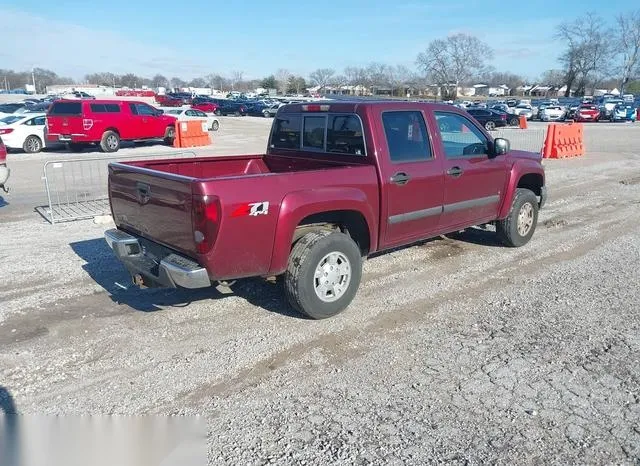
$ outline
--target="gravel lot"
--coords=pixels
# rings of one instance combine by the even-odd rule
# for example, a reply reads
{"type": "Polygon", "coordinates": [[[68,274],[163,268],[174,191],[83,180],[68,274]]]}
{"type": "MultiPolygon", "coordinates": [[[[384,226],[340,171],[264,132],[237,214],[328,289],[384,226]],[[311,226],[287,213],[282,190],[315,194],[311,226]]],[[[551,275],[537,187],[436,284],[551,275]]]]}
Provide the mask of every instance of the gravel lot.
{"type": "MultiPolygon", "coordinates": [[[[210,428],[210,462],[218,464],[379,464],[471,463],[636,464],[640,463],[640,213],[640,126],[597,124],[585,129],[588,153],[584,158],[546,161],[550,201],[542,212],[533,242],[519,250],[499,247],[490,231],[474,229],[454,238],[439,238],[368,260],[361,289],[351,308],[334,319],[319,322],[302,319],[286,306],[278,286],[257,280],[241,281],[233,289],[190,292],[130,289],[128,277],[101,237],[110,226],[84,221],[51,226],[32,211],[44,201],[40,178],[43,161],[69,157],[64,153],[10,154],[13,192],[0,201],[0,258],[5,271],[0,278],[0,385],[12,394],[19,412],[57,414],[201,414],[210,428]]],[[[235,154],[263,152],[270,121],[257,118],[224,118],[209,154],[235,154]]],[[[143,147],[123,150],[152,151],[168,149],[143,147]]]]}

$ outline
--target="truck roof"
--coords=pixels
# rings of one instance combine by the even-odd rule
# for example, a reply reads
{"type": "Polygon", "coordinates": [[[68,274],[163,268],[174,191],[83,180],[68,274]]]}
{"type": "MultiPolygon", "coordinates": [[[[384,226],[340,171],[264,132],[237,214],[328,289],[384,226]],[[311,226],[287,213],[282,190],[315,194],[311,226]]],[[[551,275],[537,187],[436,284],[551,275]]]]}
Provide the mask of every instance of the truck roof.
{"type": "Polygon", "coordinates": [[[91,104],[103,104],[126,103],[144,103],[144,102],[136,100],[112,99],[66,99],[56,99],[53,103],[63,102],[74,103],[78,103],[87,102],[91,104]]]}
{"type": "Polygon", "coordinates": [[[333,112],[356,113],[359,108],[378,107],[383,107],[386,109],[414,109],[418,106],[428,108],[432,110],[441,110],[459,112],[457,108],[452,105],[414,101],[377,100],[367,99],[360,100],[356,99],[348,100],[325,100],[310,102],[290,104],[281,107],[279,111],[281,113],[318,112],[329,111],[333,112]]]}

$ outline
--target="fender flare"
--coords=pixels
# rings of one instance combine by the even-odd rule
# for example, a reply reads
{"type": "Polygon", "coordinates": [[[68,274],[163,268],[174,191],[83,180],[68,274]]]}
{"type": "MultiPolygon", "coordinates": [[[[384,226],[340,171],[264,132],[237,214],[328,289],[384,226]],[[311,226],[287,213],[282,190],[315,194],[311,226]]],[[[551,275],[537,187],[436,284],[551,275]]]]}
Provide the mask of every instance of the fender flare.
{"type": "Polygon", "coordinates": [[[279,275],[286,270],[289,255],[295,230],[302,220],[311,215],[339,211],[354,211],[362,215],[369,229],[370,244],[372,252],[377,246],[378,229],[373,209],[365,193],[357,188],[333,187],[298,191],[287,194],[281,203],[274,238],[271,263],[269,269],[269,275],[279,275]]]}

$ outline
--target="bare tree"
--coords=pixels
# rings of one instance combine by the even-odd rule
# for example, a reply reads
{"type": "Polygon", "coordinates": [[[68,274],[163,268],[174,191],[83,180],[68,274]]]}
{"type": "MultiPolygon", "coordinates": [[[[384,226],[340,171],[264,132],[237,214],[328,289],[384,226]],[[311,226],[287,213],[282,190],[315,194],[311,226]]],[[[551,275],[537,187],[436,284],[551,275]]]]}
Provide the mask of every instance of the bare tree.
{"type": "Polygon", "coordinates": [[[576,93],[583,94],[589,80],[610,70],[611,43],[610,39],[612,35],[611,31],[606,28],[602,18],[592,13],[588,13],[572,22],[565,22],[560,25],[556,34],[557,38],[566,42],[566,49],[559,60],[564,65],[566,90],[565,97],[570,96],[572,87],[576,84],[576,93]]]}
{"type": "Polygon", "coordinates": [[[275,75],[275,79],[277,84],[278,91],[282,94],[286,94],[289,82],[292,75],[287,69],[278,69],[275,75]]]}
{"type": "Polygon", "coordinates": [[[231,89],[233,90],[242,82],[243,76],[243,72],[241,71],[232,71],[230,75],[229,81],[231,85],[231,89]]]}
{"type": "Polygon", "coordinates": [[[616,48],[620,54],[620,61],[619,70],[621,79],[620,88],[620,92],[623,93],[626,86],[632,78],[640,76],[640,10],[624,15],[619,15],[616,19],[618,30],[617,44],[616,48]]]}
{"type": "Polygon", "coordinates": [[[163,87],[167,87],[169,83],[169,82],[166,77],[160,74],[156,74],[151,80],[151,83],[152,87],[156,88],[163,87]]]}
{"type": "Polygon", "coordinates": [[[493,55],[491,48],[476,37],[461,33],[450,36],[445,39],[438,39],[431,42],[425,52],[419,54],[417,58],[417,64],[432,82],[440,86],[442,97],[456,98],[459,84],[467,81],[482,70],[486,60],[490,59],[493,55]]]}
{"type": "Polygon", "coordinates": [[[395,66],[387,66],[385,69],[385,81],[390,85],[393,97],[397,91],[400,96],[404,96],[404,87],[408,84],[411,79],[412,75],[411,71],[404,65],[399,65],[395,66]]]}
{"type": "Polygon", "coordinates": [[[310,81],[317,86],[318,86],[320,91],[324,90],[329,83],[331,79],[335,74],[335,70],[330,68],[322,68],[316,70],[309,75],[310,81]]]}

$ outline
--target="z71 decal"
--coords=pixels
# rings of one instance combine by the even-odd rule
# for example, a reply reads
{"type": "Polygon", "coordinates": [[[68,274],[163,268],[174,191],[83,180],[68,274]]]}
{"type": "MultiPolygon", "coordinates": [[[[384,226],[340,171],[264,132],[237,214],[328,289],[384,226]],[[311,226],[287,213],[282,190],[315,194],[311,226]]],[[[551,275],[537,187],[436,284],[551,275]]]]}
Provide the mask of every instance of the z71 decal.
{"type": "Polygon", "coordinates": [[[269,204],[268,200],[263,202],[250,203],[242,205],[238,208],[232,213],[231,217],[250,216],[267,215],[269,208],[269,204]]]}

